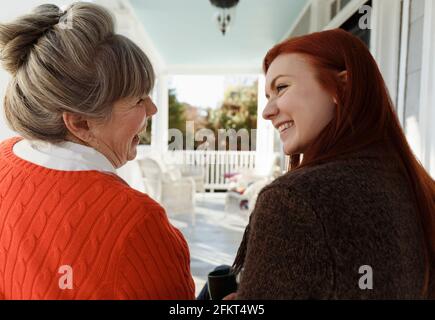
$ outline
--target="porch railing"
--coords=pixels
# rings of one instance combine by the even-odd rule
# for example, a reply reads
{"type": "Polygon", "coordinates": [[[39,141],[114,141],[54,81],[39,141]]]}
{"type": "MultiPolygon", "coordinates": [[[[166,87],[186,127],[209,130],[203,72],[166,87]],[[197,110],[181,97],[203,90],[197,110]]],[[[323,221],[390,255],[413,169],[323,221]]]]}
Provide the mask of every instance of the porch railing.
{"type": "Polygon", "coordinates": [[[169,151],[165,153],[165,162],[195,169],[196,168],[202,168],[205,176],[204,179],[205,188],[211,191],[218,189],[227,190],[231,181],[227,176],[232,173],[237,173],[243,170],[248,170],[255,169],[255,161],[256,151],[231,151],[187,150],[184,151],[169,151]]]}

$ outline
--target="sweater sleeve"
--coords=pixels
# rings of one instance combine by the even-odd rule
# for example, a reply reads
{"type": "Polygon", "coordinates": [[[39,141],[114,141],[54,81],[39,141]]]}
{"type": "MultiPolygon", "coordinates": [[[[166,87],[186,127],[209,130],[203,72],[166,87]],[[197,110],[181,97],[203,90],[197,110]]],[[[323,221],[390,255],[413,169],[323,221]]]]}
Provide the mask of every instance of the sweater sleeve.
{"type": "Polygon", "coordinates": [[[146,218],[135,226],[126,239],[119,261],[115,283],[115,296],[120,299],[150,299],[155,300],[162,299],[166,300],[175,299],[185,300],[194,299],[195,291],[194,283],[190,271],[190,258],[187,243],[181,233],[171,225],[163,209],[146,214],[146,218]]]}
{"type": "Polygon", "coordinates": [[[327,299],[331,293],[334,284],[333,263],[322,225],[311,208],[303,199],[287,189],[272,187],[263,191],[260,195],[253,213],[247,246],[246,256],[238,293],[238,299],[327,299]]]}

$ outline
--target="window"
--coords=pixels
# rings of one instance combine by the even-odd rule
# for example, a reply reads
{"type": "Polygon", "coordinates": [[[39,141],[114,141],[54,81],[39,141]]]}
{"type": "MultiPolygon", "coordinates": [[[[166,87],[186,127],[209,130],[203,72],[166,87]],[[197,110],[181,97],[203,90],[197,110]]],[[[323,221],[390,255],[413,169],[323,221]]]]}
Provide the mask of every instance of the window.
{"type": "MultiPolygon", "coordinates": [[[[371,33],[370,28],[368,28],[364,29],[360,28],[359,23],[360,19],[366,14],[365,12],[361,13],[357,11],[345,22],[340,26],[340,28],[345,30],[360,38],[367,46],[368,47],[370,47],[370,41],[371,33]]],[[[372,2],[371,0],[367,2],[366,1],[365,5],[372,6],[372,2]]],[[[345,1],[348,2],[350,1],[345,1]]]]}

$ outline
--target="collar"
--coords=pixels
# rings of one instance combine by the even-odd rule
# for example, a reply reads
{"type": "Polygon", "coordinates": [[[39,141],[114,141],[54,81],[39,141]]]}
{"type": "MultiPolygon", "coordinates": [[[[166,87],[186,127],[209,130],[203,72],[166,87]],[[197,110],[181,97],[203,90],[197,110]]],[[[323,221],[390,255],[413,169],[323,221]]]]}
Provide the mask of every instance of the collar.
{"type": "Polygon", "coordinates": [[[22,159],[46,168],[64,171],[81,171],[92,170],[110,172],[116,175],[116,169],[103,154],[91,147],[68,141],[57,143],[53,143],[40,140],[31,140],[23,139],[14,145],[13,150],[14,154],[22,159]]]}

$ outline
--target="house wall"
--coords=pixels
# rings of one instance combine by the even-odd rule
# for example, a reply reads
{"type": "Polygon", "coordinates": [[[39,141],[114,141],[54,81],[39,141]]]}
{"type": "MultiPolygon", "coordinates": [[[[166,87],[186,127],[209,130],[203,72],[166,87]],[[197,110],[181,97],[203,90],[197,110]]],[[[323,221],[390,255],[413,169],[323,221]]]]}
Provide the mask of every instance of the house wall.
{"type": "Polygon", "coordinates": [[[419,118],[420,100],[422,65],[423,34],[424,16],[424,8],[425,0],[410,0],[409,36],[408,40],[405,95],[404,116],[404,122],[403,124],[407,138],[417,156],[421,153],[421,134],[419,131],[419,118]]]}
{"type": "MultiPolygon", "coordinates": [[[[415,154],[431,175],[435,178],[435,130],[433,124],[435,120],[435,62],[433,58],[435,54],[435,2],[431,0],[372,0],[371,23],[372,38],[370,46],[371,51],[377,61],[391,95],[409,143],[415,154]]],[[[325,5],[329,1],[312,0],[312,22],[316,20],[324,22],[316,28],[311,27],[310,32],[338,27],[360,8],[366,0],[353,0],[332,20],[327,20],[330,15],[325,5]]]]}

